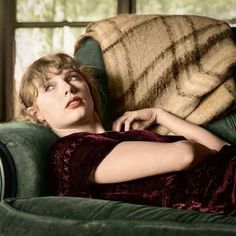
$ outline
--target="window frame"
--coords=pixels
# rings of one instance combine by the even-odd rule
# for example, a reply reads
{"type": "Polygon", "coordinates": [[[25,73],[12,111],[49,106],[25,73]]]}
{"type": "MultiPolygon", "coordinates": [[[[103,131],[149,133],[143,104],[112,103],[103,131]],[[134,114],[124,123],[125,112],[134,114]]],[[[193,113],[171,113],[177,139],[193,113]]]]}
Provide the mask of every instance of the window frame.
{"type": "Polygon", "coordinates": [[[15,43],[14,34],[15,30],[16,14],[14,6],[16,6],[16,0],[9,1],[5,0],[1,0],[0,15],[0,44],[2,47],[0,53],[0,112],[0,122],[8,121],[13,118],[14,108],[14,77],[15,47],[15,43]]]}
{"type": "MultiPolygon", "coordinates": [[[[65,26],[72,27],[86,27],[92,21],[74,21],[70,22],[66,21],[54,22],[46,21],[48,22],[17,22],[16,19],[16,4],[17,0],[13,0],[14,2],[15,3],[11,5],[13,6],[14,4],[15,20],[15,29],[18,28],[46,28],[65,27],[65,26]]],[[[128,13],[126,14],[135,13],[136,7],[136,0],[117,0],[117,15],[119,14],[123,14],[128,13]]]]}

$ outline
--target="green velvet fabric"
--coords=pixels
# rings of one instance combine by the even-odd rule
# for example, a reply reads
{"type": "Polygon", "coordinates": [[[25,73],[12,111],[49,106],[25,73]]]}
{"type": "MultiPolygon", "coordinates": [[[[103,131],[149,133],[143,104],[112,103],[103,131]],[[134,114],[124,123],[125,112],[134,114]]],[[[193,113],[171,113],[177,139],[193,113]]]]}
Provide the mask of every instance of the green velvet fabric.
{"type": "Polygon", "coordinates": [[[32,124],[26,122],[21,121],[17,122],[0,123],[0,138],[1,142],[5,145],[11,154],[13,158],[15,164],[17,179],[17,197],[26,197],[41,196],[46,194],[46,170],[47,154],[48,150],[52,143],[56,141],[58,137],[49,129],[41,125],[32,124]]]}
{"type": "Polygon", "coordinates": [[[223,139],[231,144],[236,144],[236,110],[233,110],[228,114],[216,120],[209,123],[204,126],[205,128],[223,139]]]}
{"type": "Polygon", "coordinates": [[[38,198],[18,199],[7,199],[0,203],[0,235],[4,236],[47,235],[119,235],[136,235],[134,236],[145,235],[186,235],[197,236],[201,235],[214,236],[221,236],[236,235],[236,218],[219,216],[191,211],[189,211],[138,205],[113,201],[68,197],[42,197],[38,198]]]}
{"type": "Polygon", "coordinates": [[[107,76],[103,59],[100,46],[98,42],[97,42],[91,38],[85,38],[81,45],[79,50],[75,53],[75,58],[81,65],[85,65],[89,67],[94,73],[94,74],[99,81],[102,91],[101,95],[102,95],[105,112],[104,116],[103,123],[105,127],[108,127],[111,121],[110,112],[110,107],[108,91],[107,86],[107,76]]]}

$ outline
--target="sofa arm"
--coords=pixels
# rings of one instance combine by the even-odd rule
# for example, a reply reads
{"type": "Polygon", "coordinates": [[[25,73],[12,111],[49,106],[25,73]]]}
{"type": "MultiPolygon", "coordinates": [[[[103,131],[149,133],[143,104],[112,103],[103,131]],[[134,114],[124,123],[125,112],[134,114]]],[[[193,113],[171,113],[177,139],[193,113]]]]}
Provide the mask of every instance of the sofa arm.
{"type": "Polygon", "coordinates": [[[58,138],[50,129],[44,126],[21,121],[16,122],[8,122],[0,124],[0,142],[2,143],[0,146],[0,154],[1,160],[0,164],[1,188],[1,194],[2,198],[15,196],[18,197],[29,197],[42,196],[47,194],[46,178],[47,158],[48,149],[58,138]]]}
{"type": "Polygon", "coordinates": [[[13,159],[10,153],[5,145],[1,142],[0,143],[0,200],[1,200],[8,197],[15,196],[16,194],[16,171],[13,159]]]}

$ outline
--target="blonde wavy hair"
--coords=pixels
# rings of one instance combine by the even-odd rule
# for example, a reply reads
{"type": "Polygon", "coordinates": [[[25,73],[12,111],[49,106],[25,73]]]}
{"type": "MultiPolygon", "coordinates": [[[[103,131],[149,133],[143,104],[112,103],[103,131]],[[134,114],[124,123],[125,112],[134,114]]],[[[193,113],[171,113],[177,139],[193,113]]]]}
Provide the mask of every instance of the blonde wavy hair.
{"type": "Polygon", "coordinates": [[[104,110],[101,97],[102,92],[99,84],[97,80],[89,68],[84,66],[81,67],[77,61],[72,57],[66,54],[62,53],[57,53],[55,54],[50,54],[46,56],[40,58],[32,63],[27,69],[23,75],[21,80],[17,105],[18,106],[18,110],[15,116],[16,120],[22,120],[29,121],[33,123],[43,124],[47,126],[47,124],[37,119],[37,117],[28,112],[27,108],[35,106],[35,100],[38,94],[38,88],[44,85],[48,79],[48,74],[53,72],[49,69],[53,67],[57,70],[55,74],[59,74],[65,69],[72,69],[78,73],[84,78],[88,85],[94,102],[95,109],[101,121],[103,120],[104,110]]]}

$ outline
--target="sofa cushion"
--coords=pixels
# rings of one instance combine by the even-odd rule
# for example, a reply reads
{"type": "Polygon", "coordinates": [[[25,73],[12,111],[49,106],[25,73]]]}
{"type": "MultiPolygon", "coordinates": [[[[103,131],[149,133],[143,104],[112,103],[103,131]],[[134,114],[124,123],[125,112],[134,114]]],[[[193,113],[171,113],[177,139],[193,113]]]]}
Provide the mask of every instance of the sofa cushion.
{"type": "MultiPolygon", "coordinates": [[[[47,188],[46,183],[47,153],[49,148],[58,138],[50,129],[43,126],[29,123],[21,121],[17,122],[0,123],[0,140],[6,149],[7,148],[13,159],[15,165],[17,182],[16,187],[16,197],[22,197],[41,196],[47,194],[46,190],[47,188]]],[[[3,149],[1,150],[1,158],[3,161],[3,154],[5,159],[8,157],[4,154],[3,149]]],[[[16,177],[11,175],[7,178],[14,178],[16,177]]],[[[5,179],[5,183],[9,182],[9,179],[5,179]]]]}
{"type": "Polygon", "coordinates": [[[15,235],[19,236],[24,235],[103,235],[133,235],[137,236],[142,235],[187,235],[195,236],[203,235],[211,236],[225,235],[236,235],[236,218],[220,216],[192,211],[179,210],[168,208],[163,208],[125,203],[117,201],[112,201],[93,199],[66,197],[42,197],[40,198],[14,199],[5,199],[0,205],[0,234],[4,236],[15,235]]]}

